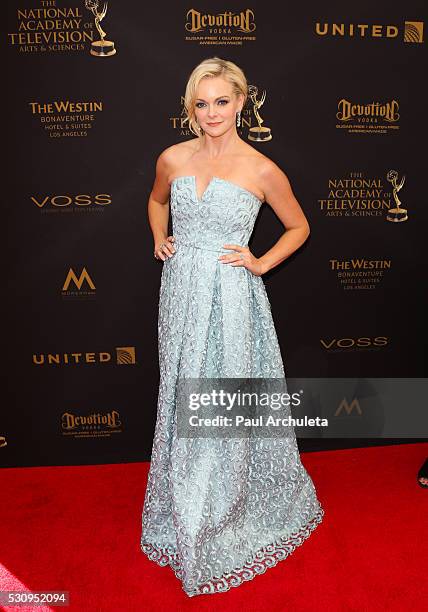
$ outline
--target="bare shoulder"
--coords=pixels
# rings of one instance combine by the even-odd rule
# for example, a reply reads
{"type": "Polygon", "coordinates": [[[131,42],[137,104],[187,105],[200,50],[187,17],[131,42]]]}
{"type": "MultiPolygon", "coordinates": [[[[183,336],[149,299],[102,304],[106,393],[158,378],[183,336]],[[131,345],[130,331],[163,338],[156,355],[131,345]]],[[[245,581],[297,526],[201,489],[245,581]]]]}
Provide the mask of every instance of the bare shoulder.
{"type": "Polygon", "coordinates": [[[264,182],[272,180],[274,181],[283,180],[289,181],[286,174],[283,169],[279,167],[276,163],[264,154],[259,153],[256,160],[256,166],[255,170],[260,181],[264,182]]]}
{"type": "Polygon", "coordinates": [[[272,196],[272,191],[279,191],[290,188],[288,178],[284,171],[272,160],[267,156],[257,150],[251,145],[244,143],[244,149],[248,162],[247,167],[253,178],[254,186],[265,195],[264,200],[268,202],[268,198],[272,196]]]}
{"type": "Polygon", "coordinates": [[[242,148],[242,152],[247,159],[249,168],[254,177],[258,177],[260,182],[265,179],[269,180],[273,175],[284,174],[282,170],[268,157],[249,144],[244,142],[242,148]]]}
{"type": "Polygon", "coordinates": [[[274,211],[282,222],[286,228],[291,228],[304,227],[310,232],[309,224],[301,206],[294,193],[292,186],[288,177],[284,170],[268,157],[263,155],[259,160],[258,172],[257,175],[260,188],[264,191],[265,200],[274,211]]]}
{"type": "Polygon", "coordinates": [[[273,193],[282,192],[280,191],[289,193],[291,189],[291,186],[289,178],[284,170],[268,157],[261,154],[257,162],[256,174],[258,178],[260,188],[265,194],[267,200],[273,193]]]}
{"type": "Polygon", "coordinates": [[[157,170],[162,172],[167,177],[175,172],[175,170],[184,164],[187,160],[195,151],[195,141],[198,139],[196,138],[174,144],[164,149],[158,157],[157,164],[157,170]]]}

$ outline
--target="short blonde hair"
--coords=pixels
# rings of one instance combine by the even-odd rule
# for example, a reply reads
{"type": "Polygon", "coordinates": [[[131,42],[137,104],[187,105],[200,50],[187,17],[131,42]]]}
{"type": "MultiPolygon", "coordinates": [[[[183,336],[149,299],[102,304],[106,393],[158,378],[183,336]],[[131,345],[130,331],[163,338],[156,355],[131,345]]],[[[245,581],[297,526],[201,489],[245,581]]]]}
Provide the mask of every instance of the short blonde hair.
{"type": "Polygon", "coordinates": [[[190,75],[186,87],[184,101],[184,106],[189,126],[190,131],[197,136],[201,136],[203,132],[197,123],[195,115],[195,106],[197,88],[202,78],[210,77],[221,77],[232,84],[235,95],[244,94],[244,106],[248,96],[248,86],[246,78],[241,68],[231,61],[222,59],[216,56],[204,60],[198,65],[194,69],[190,75]]]}

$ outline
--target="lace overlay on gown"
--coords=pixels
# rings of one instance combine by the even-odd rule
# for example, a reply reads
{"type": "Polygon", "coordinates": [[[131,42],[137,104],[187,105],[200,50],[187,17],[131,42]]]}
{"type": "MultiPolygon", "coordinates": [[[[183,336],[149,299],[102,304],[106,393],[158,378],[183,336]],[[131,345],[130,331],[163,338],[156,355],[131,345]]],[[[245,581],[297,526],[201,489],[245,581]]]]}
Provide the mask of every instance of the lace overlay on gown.
{"type": "Polygon", "coordinates": [[[254,275],[243,267],[219,263],[218,254],[232,252],[223,248],[224,244],[247,245],[262,203],[255,195],[234,183],[214,176],[201,198],[197,197],[195,176],[181,176],[172,181],[170,201],[176,252],[163,262],[159,300],[158,334],[160,379],[156,422],[151,461],[142,516],[141,548],[148,558],[162,566],[170,565],[188,597],[226,591],[252,579],[285,558],[304,542],[322,520],[324,512],[311,479],[301,462],[295,435],[272,439],[252,437],[242,439],[178,438],[175,417],[175,395],[177,378],[265,377],[270,378],[285,378],[285,372],[268,298],[262,278],[254,275]]]}

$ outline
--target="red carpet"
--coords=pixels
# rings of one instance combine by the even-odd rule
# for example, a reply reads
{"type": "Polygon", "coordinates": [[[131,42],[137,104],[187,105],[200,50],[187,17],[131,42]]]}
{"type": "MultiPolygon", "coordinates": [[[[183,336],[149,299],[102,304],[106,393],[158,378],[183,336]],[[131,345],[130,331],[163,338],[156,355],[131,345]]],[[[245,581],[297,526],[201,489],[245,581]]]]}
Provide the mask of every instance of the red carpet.
{"type": "MultiPolygon", "coordinates": [[[[149,561],[139,550],[141,517],[148,463],[75,467],[9,468],[0,470],[2,500],[0,516],[0,590],[69,590],[71,605],[62,609],[81,612],[112,611],[135,612],[196,610],[299,611],[349,611],[422,610],[427,608],[426,565],[428,549],[428,492],[416,484],[417,471],[428,454],[428,443],[301,454],[302,461],[316,484],[318,495],[326,513],[323,521],[308,539],[289,557],[262,575],[229,592],[187,598],[170,567],[162,568],[149,561]]],[[[3,609],[24,612],[28,607],[8,607],[3,609]]],[[[37,611],[61,608],[33,607],[37,611]]]]}

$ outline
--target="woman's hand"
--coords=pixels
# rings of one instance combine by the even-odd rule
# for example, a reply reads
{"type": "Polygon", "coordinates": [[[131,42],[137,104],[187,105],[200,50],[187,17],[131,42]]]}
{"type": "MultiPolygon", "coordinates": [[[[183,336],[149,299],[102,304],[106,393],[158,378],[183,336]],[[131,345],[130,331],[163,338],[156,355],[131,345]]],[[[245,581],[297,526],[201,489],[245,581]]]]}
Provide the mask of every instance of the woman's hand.
{"type": "Polygon", "coordinates": [[[236,253],[224,254],[218,257],[219,263],[226,263],[232,266],[243,266],[256,276],[261,276],[265,272],[263,264],[260,259],[256,258],[251,252],[248,246],[244,246],[232,244],[224,244],[223,248],[236,250],[236,253]]]}
{"type": "Polygon", "coordinates": [[[163,261],[165,261],[167,257],[170,257],[176,252],[173,243],[175,240],[174,236],[168,236],[168,237],[155,243],[154,252],[154,257],[163,261]]]}

